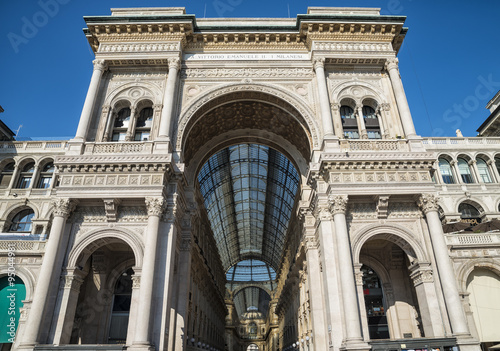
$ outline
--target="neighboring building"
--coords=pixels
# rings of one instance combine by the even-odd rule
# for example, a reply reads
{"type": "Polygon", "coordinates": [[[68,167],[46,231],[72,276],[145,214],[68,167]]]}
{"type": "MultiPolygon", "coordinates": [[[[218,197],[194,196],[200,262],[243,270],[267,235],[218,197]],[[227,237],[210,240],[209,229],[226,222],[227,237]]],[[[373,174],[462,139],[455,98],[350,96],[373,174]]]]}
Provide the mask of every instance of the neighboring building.
{"type": "MultiPolygon", "coordinates": [[[[15,134],[1,119],[0,121],[0,141],[10,141],[14,140],[15,134]]],[[[4,110],[1,105],[0,108],[0,113],[2,113],[5,111],[4,110]]]]}
{"type": "Polygon", "coordinates": [[[486,108],[490,110],[491,114],[478,129],[477,132],[479,133],[478,136],[483,137],[500,136],[499,122],[500,110],[500,91],[487,103],[486,108]]]}
{"type": "MultiPolygon", "coordinates": [[[[263,350],[408,350],[473,351],[499,343],[500,234],[496,219],[500,219],[500,138],[422,138],[416,134],[398,69],[397,54],[407,31],[402,16],[383,16],[374,8],[312,8],[295,19],[199,19],[180,8],[112,9],[111,16],[87,17],[85,34],[95,54],[94,69],[75,137],[71,140],[7,142],[0,149],[2,235],[0,264],[2,272],[16,271],[16,306],[21,307],[15,349],[20,350],[263,350]]],[[[8,275],[0,278],[3,309],[8,309],[8,275]]]]}

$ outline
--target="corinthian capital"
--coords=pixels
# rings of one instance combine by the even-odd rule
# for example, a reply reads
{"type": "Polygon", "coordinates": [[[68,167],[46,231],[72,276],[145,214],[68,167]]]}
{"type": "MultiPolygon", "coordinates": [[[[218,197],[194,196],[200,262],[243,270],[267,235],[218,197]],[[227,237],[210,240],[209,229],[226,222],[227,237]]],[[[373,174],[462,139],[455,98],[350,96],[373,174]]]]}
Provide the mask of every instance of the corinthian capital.
{"type": "Polygon", "coordinates": [[[66,219],[69,215],[74,209],[76,205],[75,201],[72,200],[68,198],[59,198],[54,200],[53,200],[52,204],[54,208],[54,216],[65,217],[66,219]]]}
{"type": "Polygon", "coordinates": [[[348,196],[346,195],[335,195],[331,194],[330,196],[329,194],[328,200],[330,204],[330,210],[332,214],[342,213],[345,214],[347,209],[348,200],[348,196]]]}
{"type": "Polygon", "coordinates": [[[439,205],[438,207],[438,202],[439,198],[436,196],[432,194],[423,194],[417,199],[417,204],[424,214],[426,214],[429,212],[434,211],[438,211],[439,205]]]}
{"type": "Polygon", "coordinates": [[[163,197],[147,197],[145,200],[148,213],[149,216],[159,216],[163,213],[165,206],[165,201],[163,197]]]}
{"type": "Polygon", "coordinates": [[[321,57],[320,58],[316,58],[313,60],[313,64],[315,71],[318,68],[324,68],[325,60],[326,59],[321,57]]]}
{"type": "Polygon", "coordinates": [[[99,60],[97,59],[93,61],[94,66],[94,70],[99,70],[103,71],[106,70],[107,66],[105,60],[99,60]]]}
{"type": "Polygon", "coordinates": [[[386,60],[385,67],[388,71],[392,69],[398,69],[398,59],[396,58],[390,58],[386,60]]]}
{"type": "Polygon", "coordinates": [[[168,61],[168,68],[170,69],[174,69],[179,70],[181,65],[180,60],[179,58],[169,58],[168,61]]]}

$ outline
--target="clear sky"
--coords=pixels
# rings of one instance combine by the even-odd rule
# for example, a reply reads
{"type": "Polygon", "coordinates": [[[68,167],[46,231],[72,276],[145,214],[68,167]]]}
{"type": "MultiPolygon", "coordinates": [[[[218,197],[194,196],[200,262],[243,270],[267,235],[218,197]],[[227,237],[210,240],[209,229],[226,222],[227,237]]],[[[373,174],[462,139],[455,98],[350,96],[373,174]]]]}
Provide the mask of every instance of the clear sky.
{"type": "Polygon", "coordinates": [[[181,6],[186,7],[186,12],[201,17],[286,17],[307,13],[307,6],[339,6],[380,7],[382,15],[407,15],[406,25],[410,30],[399,53],[401,74],[418,134],[425,136],[455,136],[455,129],[460,128],[464,136],[474,136],[478,127],[489,114],[484,106],[500,88],[500,53],[498,16],[500,12],[500,1],[496,0],[433,0],[349,0],[326,1],[322,0],[301,1],[283,0],[268,1],[258,0],[210,0],[206,1],[114,0],[85,1],[73,0],[34,0],[14,1],[0,0],[0,11],[2,18],[0,25],[0,104],[5,110],[0,117],[14,132],[22,124],[19,137],[73,137],[76,129],[92,72],[93,54],[82,31],[85,26],[83,16],[109,15],[112,7],[181,6]]]}

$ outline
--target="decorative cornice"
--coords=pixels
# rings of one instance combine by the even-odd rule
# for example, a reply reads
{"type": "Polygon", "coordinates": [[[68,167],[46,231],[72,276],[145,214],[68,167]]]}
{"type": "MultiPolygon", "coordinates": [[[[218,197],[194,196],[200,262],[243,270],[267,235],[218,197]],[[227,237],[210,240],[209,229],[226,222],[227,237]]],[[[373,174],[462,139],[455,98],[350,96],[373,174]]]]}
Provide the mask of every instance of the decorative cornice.
{"type": "Polygon", "coordinates": [[[140,43],[109,43],[105,42],[100,44],[98,51],[99,54],[125,53],[130,54],[134,53],[155,52],[177,52],[181,50],[181,46],[179,42],[172,42],[166,43],[162,42],[156,43],[146,42],[140,43]]]}
{"type": "Polygon", "coordinates": [[[146,197],[145,200],[148,213],[149,216],[160,216],[163,212],[165,208],[165,199],[162,197],[146,197]]]}
{"type": "Polygon", "coordinates": [[[439,198],[436,196],[432,194],[423,194],[417,199],[417,204],[424,214],[426,214],[432,211],[436,211],[437,212],[439,208],[438,202],[439,198]]]}

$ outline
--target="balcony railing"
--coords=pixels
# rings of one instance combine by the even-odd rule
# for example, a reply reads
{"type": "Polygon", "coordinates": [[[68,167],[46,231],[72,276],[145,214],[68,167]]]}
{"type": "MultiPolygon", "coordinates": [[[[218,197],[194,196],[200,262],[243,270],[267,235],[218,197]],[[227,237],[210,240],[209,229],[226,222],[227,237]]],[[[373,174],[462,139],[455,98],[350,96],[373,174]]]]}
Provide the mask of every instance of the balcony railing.
{"type": "Polygon", "coordinates": [[[31,153],[39,151],[45,151],[43,152],[52,151],[64,151],[67,147],[68,141],[64,140],[62,141],[24,141],[4,142],[0,142],[0,153],[10,153],[29,152],[31,153]]]}
{"type": "Polygon", "coordinates": [[[470,145],[474,146],[481,145],[481,146],[488,145],[495,145],[497,148],[500,143],[500,137],[439,137],[430,137],[428,138],[423,138],[422,140],[424,145],[435,145],[439,146],[444,145],[450,146],[465,145],[470,145]]]}
{"type": "Polygon", "coordinates": [[[347,140],[340,140],[341,149],[347,151],[408,151],[408,146],[407,141],[402,139],[400,140],[356,140],[351,139],[347,140]]]}
{"type": "Polygon", "coordinates": [[[108,142],[104,143],[86,143],[85,148],[85,154],[105,154],[124,153],[147,154],[151,154],[153,149],[153,142],[108,142]]]}
{"type": "Polygon", "coordinates": [[[45,251],[46,241],[40,241],[41,235],[31,235],[29,236],[31,240],[27,239],[28,236],[18,235],[20,236],[13,235],[10,233],[0,233],[0,254],[3,254],[13,250],[16,253],[40,253],[45,251]]]}
{"type": "Polygon", "coordinates": [[[448,246],[495,246],[500,245],[500,232],[494,232],[492,233],[478,233],[456,234],[449,234],[445,235],[448,246]]]}

